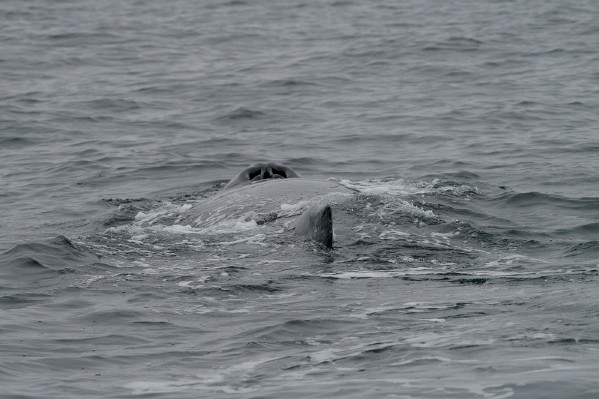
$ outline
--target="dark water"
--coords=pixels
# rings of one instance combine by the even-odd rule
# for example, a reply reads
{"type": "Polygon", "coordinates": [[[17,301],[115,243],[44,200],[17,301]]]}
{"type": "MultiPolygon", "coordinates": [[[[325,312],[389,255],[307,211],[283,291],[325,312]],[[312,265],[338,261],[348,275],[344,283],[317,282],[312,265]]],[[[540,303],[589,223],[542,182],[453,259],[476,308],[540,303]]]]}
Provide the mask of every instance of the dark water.
{"type": "Polygon", "coordinates": [[[0,392],[2,398],[158,397],[181,398],[380,397],[413,398],[599,398],[599,179],[599,15],[594,1],[211,1],[6,1],[0,7],[0,392]],[[332,252],[295,240],[266,225],[232,219],[214,228],[191,228],[177,223],[189,207],[211,194],[248,164],[265,159],[283,162],[311,179],[334,179],[360,192],[334,207],[334,217],[344,223],[332,252]]]}

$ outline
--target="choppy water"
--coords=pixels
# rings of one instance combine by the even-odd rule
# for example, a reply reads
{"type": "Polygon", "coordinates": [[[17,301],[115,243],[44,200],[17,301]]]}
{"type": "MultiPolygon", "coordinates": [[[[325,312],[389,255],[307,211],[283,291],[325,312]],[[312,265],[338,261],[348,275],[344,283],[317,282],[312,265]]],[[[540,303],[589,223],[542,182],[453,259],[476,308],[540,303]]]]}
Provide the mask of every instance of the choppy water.
{"type": "Polygon", "coordinates": [[[8,398],[153,397],[186,398],[209,397],[592,398],[599,397],[599,196],[597,192],[599,161],[599,15],[594,1],[200,1],[6,1],[0,6],[0,396],[8,398]],[[231,220],[212,229],[195,229],[178,224],[179,217],[250,163],[266,159],[283,162],[311,179],[334,179],[360,192],[334,207],[334,217],[344,222],[333,251],[325,251],[248,220],[231,220]]]}

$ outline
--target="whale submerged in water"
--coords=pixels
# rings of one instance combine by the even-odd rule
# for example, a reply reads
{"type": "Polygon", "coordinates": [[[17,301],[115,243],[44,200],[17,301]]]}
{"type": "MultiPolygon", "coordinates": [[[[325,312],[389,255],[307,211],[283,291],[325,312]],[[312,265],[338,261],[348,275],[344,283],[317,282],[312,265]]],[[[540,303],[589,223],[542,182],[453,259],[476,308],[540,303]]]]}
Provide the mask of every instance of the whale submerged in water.
{"type": "Polygon", "coordinates": [[[235,178],[228,182],[220,192],[198,203],[191,208],[181,222],[196,227],[210,226],[231,218],[244,218],[254,220],[261,225],[280,219],[289,219],[284,224],[296,234],[313,240],[327,249],[333,247],[333,216],[330,204],[342,197],[356,192],[333,181],[323,181],[307,179],[289,167],[273,162],[261,162],[252,165],[245,169],[235,178]],[[296,206],[288,205],[290,202],[296,206]]]}

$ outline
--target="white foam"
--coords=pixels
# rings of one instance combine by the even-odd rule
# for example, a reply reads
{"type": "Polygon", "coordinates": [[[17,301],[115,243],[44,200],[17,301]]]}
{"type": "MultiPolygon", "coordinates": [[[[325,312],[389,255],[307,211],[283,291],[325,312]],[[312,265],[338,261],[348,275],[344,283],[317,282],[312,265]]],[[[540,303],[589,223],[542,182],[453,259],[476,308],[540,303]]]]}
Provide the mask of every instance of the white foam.
{"type": "Polygon", "coordinates": [[[246,394],[260,390],[259,386],[248,387],[246,383],[242,388],[234,382],[237,380],[244,380],[248,378],[250,374],[260,368],[264,364],[281,358],[258,358],[260,359],[251,360],[234,364],[230,366],[206,370],[192,377],[165,380],[161,381],[153,380],[132,381],[124,385],[124,388],[131,390],[133,395],[177,393],[186,392],[195,392],[203,390],[218,391],[228,394],[246,394]]]}
{"type": "Polygon", "coordinates": [[[430,183],[433,188],[435,192],[451,192],[457,195],[461,195],[468,192],[478,192],[478,188],[473,186],[467,185],[450,185],[452,184],[445,185],[441,185],[443,181],[439,179],[435,179],[430,183]]]}
{"type": "Polygon", "coordinates": [[[535,340],[552,340],[556,338],[556,336],[551,333],[547,333],[537,332],[535,333],[526,333],[512,336],[505,338],[508,341],[535,340]]]}
{"type": "Polygon", "coordinates": [[[544,263],[548,263],[547,261],[522,255],[516,254],[511,254],[509,255],[503,256],[499,259],[487,262],[482,266],[485,267],[496,268],[505,266],[509,267],[513,267],[514,263],[519,264],[544,263]]]}
{"type": "Polygon", "coordinates": [[[465,193],[478,192],[478,188],[468,185],[464,185],[444,184],[444,180],[436,179],[430,182],[421,181],[417,182],[398,178],[380,178],[362,181],[340,180],[339,183],[348,188],[366,194],[371,194],[401,196],[435,193],[445,193],[450,192],[456,195],[462,195],[465,193]]]}
{"type": "Polygon", "coordinates": [[[296,203],[290,204],[281,204],[279,213],[278,211],[276,216],[280,218],[285,217],[289,217],[299,215],[311,207],[316,205],[329,204],[333,204],[338,201],[340,201],[347,198],[352,197],[352,194],[337,192],[332,192],[324,195],[320,195],[315,197],[308,200],[303,200],[296,203]]]}
{"type": "Polygon", "coordinates": [[[436,348],[451,345],[489,345],[494,343],[497,341],[493,338],[479,339],[469,339],[464,341],[461,333],[457,332],[445,333],[440,333],[430,332],[416,335],[406,339],[405,342],[409,344],[413,347],[424,348],[436,348]]]}
{"type": "Polygon", "coordinates": [[[170,202],[166,201],[162,203],[162,205],[156,208],[146,212],[141,211],[135,216],[135,220],[144,224],[153,224],[162,217],[167,216],[177,215],[182,213],[188,210],[191,206],[190,204],[176,205],[170,202]]]}
{"type": "Polygon", "coordinates": [[[344,179],[339,181],[340,184],[350,189],[366,194],[377,194],[402,195],[424,194],[430,192],[430,184],[424,183],[416,183],[408,182],[403,179],[373,179],[366,181],[353,181],[344,179]]]}
{"type": "Polygon", "coordinates": [[[77,284],[74,285],[76,286],[88,286],[97,281],[103,279],[107,277],[106,275],[92,275],[82,280],[77,284]]]}
{"type": "Polygon", "coordinates": [[[413,275],[427,275],[445,273],[446,269],[441,271],[423,267],[417,267],[399,271],[359,271],[331,272],[318,274],[319,277],[342,279],[378,278],[389,278],[413,275]]]}
{"type": "Polygon", "coordinates": [[[292,261],[274,260],[263,260],[257,263],[258,265],[271,264],[287,263],[291,263],[292,261]]]}
{"type": "Polygon", "coordinates": [[[442,240],[449,241],[451,237],[457,236],[461,233],[459,231],[455,231],[455,232],[446,233],[432,232],[431,235],[433,237],[438,238],[442,240]]]}
{"type": "MultiPolygon", "coordinates": [[[[424,210],[404,200],[390,197],[391,198],[387,198],[388,203],[375,209],[369,216],[383,219],[388,216],[396,214],[409,214],[425,218],[433,218],[437,216],[430,210],[424,210]]],[[[371,209],[371,206],[366,206],[366,209],[371,209]]]]}
{"type": "Polygon", "coordinates": [[[264,243],[265,239],[265,234],[258,234],[249,237],[245,237],[237,240],[230,241],[226,241],[215,243],[217,245],[232,245],[242,243],[246,243],[258,245],[263,246],[268,246],[266,245],[268,244],[264,243]]]}
{"type": "Polygon", "coordinates": [[[335,355],[341,351],[332,348],[328,348],[328,349],[321,350],[316,352],[310,353],[309,357],[314,361],[318,363],[327,362],[334,360],[335,360],[336,356],[335,355]]]}
{"type": "Polygon", "coordinates": [[[400,362],[391,363],[390,366],[405,366],[424,361],[436,361],[445,363],[449,363],[453,362],[453,360],[449,358],[437,356],[423,356],[425,357],[420,357],[400,362]]]}
{"type": "Polygon", "coordinates": [[[410,234],[405,232],[394,229],[391,229],[380,232],[379,239],[384,240],[400,240],[410,236],[410,234]]]}
{"type": "MultiPolygon", "coordinates": [[[[193,227],[189,225],[174,224],[170,225],[160,223],[160,218],[173,216],[173,212],[178,213],[190,207],[188,206],[181,207],[168,205],[150,213],[139,212],[136,217],[134,222],[130,224],[107,228],[105,233],[124,233],[132,236],[126,241],[139,245],[148,244],[149,239],[155,239],[156,235],[189,236],[212,236],[217,235],[242,233],[262,228],[251,215],[247,214],[235,219],[223,220],[211,226],[200,228],[193,227]]],[[[192,240],[187,238],[180,243],[192,248],[199,249],[205,248],[206,243],[197,237],[192,240]]],[[[254,243],[259,240],[256,237],[261,235],[254,235],[237,241],[225,242],[224,245],[248,241],[254,243]]],[[[153,244],[154,249],[159,250],[164,249],[153,244]]]]}

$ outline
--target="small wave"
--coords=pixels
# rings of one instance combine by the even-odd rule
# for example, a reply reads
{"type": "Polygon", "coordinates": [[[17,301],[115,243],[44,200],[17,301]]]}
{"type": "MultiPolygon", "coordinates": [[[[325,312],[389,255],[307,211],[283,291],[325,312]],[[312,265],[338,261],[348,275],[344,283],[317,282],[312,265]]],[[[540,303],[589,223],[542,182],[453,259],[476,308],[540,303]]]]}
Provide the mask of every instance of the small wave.
{"type": "Polygon", "coordinates": [[[100,98],[81,103],[80,104],[94,110],[99,110],[115,112],[128,112],[134,110],[138,110],[146,107],[146,105],[134,100],[127,99],[121,98],[100,98]]]}
{"type": "Polygon", "coordinates": [[[272,285],[272,282],[268,282],[263,284],[246,284],[228,285],[230,286],[225,285],[221,287],[222,290],[237,294],[242,294],[245,298],[248,294],[259,293],[272,293],[279,292],[281,289],[278,287],[272,285]]]}
{"type": "Polygon", "coordinates": [[[237,0],[232,0],[226,3],[225,2],[225,6],[245,6],[249,5],[249,3],[245,1],[237,0]]]}
{"type": "MultiPolygon", "coordinates": [[[[42,271],[58,271],[67,270],[68,266],[74,267],[82,262],[88,261],[96,258],[80,248],[67,238],[63,236],[59,236],[54,239],[44,242],[17,244],[12,248],[0,254],[0,262],[10,267],[24,272],[28,270],[36,273],[42,271]]],[[[3,271],[7,271],[7,267],[4,267],[3,271]]]]}
{"type": "Polygon", "coordinates": [[[297,342],[298,337],[304,337],[332,330],[341,330],[345,327],[353,323],[352,321],[324,317],[320,318],[282,320],[275,320],[264,327],[259,327],[247,333],[245,339],[253,339],[258,342],[263,341],[274,341],[284,343],[293,342],[297,342]]]}
{"type": "Polygon", "coordinates": [[[9,148],[14,149],[21,148],[35,144],[35,142],[29,139],[22,137],[9,137],[5,138],[0,138],[0,148],[4,149],[9,148]]]}
{"type": "Polygon", "coordinates": [[[261,111],[256,110],[252,110],[244,107],[240,107],[224,115],[216,118],[217,121],[232,121],[247,120],[258,119],[264,117],[265,113],[261,111]]]}
{"type": "Polygon", "coordinates": [[[540,204],[551,203],[563,202],[565,198],[537,192],[529,192],[527,193],[508,193],[501,195],[498,199],[507,205],[518,206],[536,206],[540,204]]]}
{"type": "Polygon", "coordinates": [[[564,255],[567,257],[574,257],[591,258],[595,259],[599,254],[599,241],[593,240],[594,241],[589,241],[572,245],[568,247],[564,250],[564,255]]]}
{"type": "Polygon", "coordinates": [[[286,79],[277,79],[266,82],[261,85],[267,87],[274,87],[293,88],[297,88],[305,86],[321,86],[317,83],[304,80],[292,78],[288,78],[286,79]]]}
{"type": "Polygon", "coordinates": [[[599,198],[593,197],[572,198],[558,195],[538,192],[527,192],[521,193],[505,192],[496,197],[491,199],[491,201],[500,202],[510,206],[527,207],[543,205],[549,205],[561,208],[568,209],[593,210],[599,210],[599,198]]]}
{"type": "Polygon", "coordinates": [[[454,309],[461,309],[467,304],[463,302],[453,303],[416,302],[408,302],[401,304],[383,304],[379,306],[373,307],[350,309],[352,312],[351,317],[354,317],[364,319],[375,316],[383,316],[395,313],[426,313],[454,309]],[[355,312],[356,309],[359,312],[355,312]]]}
{"type": "Polygon", "coordinates": [[[466,270],[452,270],[445,267],[414,267],[401,270],[349,270],[338,272],[325,272],[312,275],[317,277],[343,280],[360,279],[399,278],[410,280],[427,280],[431,279],[451,282],[475,284],[482,284],[493,280],[502,279],[522,281],[525,280],[550,279],[567,280],[577,276],[583,277],[596,276],[598,273],[597,269],[591,268],[563,268],[519,271],[517,270],[499,270],[479,269],[464,271],[466,270]]]}
{"type": "Polygon", "coordinates": [[[599,223],[595,222],[593,223],[583,224],[571,228],[565,229],[560,229],[555,231],[555,233],[561,235],[569,237],[578,236],[584,236],[597,237],[599,234],[599,223]]]}
{"type": "MultiPolygon", "coordinates": [[[[90,312],[80,317],[80,320],[95,322],[107,325],[122,325],[139,321],[145,317],[147,317],[146,313],[131,310],[119,309],[113,309],[109,310],[99,310],[90,312]]],[[[113,338],[118,341],[121,337],[117,336],[113,338]]]]}
{"type": "Polygon", "coordinates": [[[92,32],[90,31],[80,31],[76,32],[72,31],[70,32],[59,32],[47,34],[45,38],[57,44],[73,44],[80,45],[115,43],[120,37],[116,34],[105,31],[92,32]]]}
{"type": "Polygon", "coordinates": [[[0,297],[0,305],[5,309],[13,309],[26,307],[34,304],[41,303],[45,302],[52,297],[51,295],[32,293],[16,293],[18,294],[6,295],[0,297]]]}
{"type": "Polygon", "coordinates": [[[466,37],[460,37],[454,36],[442,41],[427,45],[423,47],[423,51],[439,51],[443,50],[466,51],[475,51],[480,49],[484,44],[484,42],[474,38],[466,37]]]}
{"type": "Polygon", "coordinates": [[[10,265],[20,270],[25,273],[30,272],[37,273],[45,270],[49,270],[50,268],[44,265],[39,261],[33,257],[27,256],[17,256],[6,262],[6,264],[10,265]]]}
{"type": "MultiPolygon", "coordinates": [[[[437,179],[437,181],[458,181],[469,180],[471,181],[476,180],[480,180],[481,176],[475,173],[469,171],[463,170],[463,171],[443,173],[432,175],[427,175],[420,177],[423,179],[437,179]]],[[[459,184],[458,182],[453,184],[459,184]]]]}

